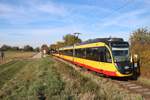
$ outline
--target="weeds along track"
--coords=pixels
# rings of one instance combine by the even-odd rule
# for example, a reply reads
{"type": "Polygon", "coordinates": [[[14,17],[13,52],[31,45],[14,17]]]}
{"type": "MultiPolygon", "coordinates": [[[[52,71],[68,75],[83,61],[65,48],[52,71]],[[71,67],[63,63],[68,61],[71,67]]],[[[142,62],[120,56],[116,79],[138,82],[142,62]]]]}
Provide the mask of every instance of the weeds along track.
{"type": "MultiPolygon", "coordinates": [[[[127,80],[115,79],[117,78],[113,79],[115,78],[111,79],[113,78],[103,77],[107,80],[110,80],[114,83],[118,85],[119,87],[123,87],[122,88],[127,90],[132,93],[137,93],[141,95],[142,95],[145,100],[150,100],[150,88],[146,86],[140,84],[136,81],[131,80],[127,80]]],[[[91,74],[96,78],[100,77],[97,73],[89,71],[90,70],[84,69],[71,63],[56,57],[52,57],[58,61],[60,61],[64,63],[70,65],[68,66],[72,66],[75,70],[83,72],[87,74],[91,74]]]]}

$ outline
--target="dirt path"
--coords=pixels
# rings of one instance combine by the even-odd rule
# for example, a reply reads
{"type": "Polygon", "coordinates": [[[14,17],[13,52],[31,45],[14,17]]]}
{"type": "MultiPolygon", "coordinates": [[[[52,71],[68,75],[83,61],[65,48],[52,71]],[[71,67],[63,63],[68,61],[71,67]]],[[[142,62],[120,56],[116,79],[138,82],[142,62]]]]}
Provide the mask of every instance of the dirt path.
{"type": "Polygon", "coordinates": [[[36,54],[31,58],[35,59],[38,59],[42,57],[42,53],[40,52],[36,54]]]}

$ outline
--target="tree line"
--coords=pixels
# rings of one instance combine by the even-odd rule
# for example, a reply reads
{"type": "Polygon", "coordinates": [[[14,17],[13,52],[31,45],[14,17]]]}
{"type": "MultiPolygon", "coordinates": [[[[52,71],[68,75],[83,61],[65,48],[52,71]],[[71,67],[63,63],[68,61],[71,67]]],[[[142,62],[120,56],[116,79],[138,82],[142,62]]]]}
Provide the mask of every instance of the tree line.
{"type": "Polygon", "coordinates": [[[63,36],[62,41],[58,41],[56,44],[52,44],[49,46],[46,44],[44,44],[39,48],[40,47],[34,48],[33,47],[29,45],[26,45],[22,48],[17,47],[19,46],[13,46],[5,45],[1,46],[0,50],[6,51],[10,50],[8,51],[41,51],[39,50],[43,51],[41,50],[46,50],[47,52],[51,50],[55,50],[61,47],[68,46],[70,46],[74,44],[75,43],[80,43],[82,40],[76,36],[71,34],[66,34],[68,35],[63,36]]]}
{"type": "Polygon", "coordinates": [[[62,41],[58,41],[57,43],[53,44],[52,43],[49,47],[50,50],[55,50],[62,47],[69,46],[73,45],[77,43],[81,43],[82,41],[79,37],[71,34],[66,34],[68,35],[63,36],[62,41]]]}
{"type": "Polygon", "coordinates": [[[26,45],[22,48],[21,48],[17,46],[13,46],[5,45],[5,44],[0,47],[0,51],[38,51],[36,52],[40,51],[40,48],[39,47],[33,48],[32,46],[28,45],[26,45]]]}

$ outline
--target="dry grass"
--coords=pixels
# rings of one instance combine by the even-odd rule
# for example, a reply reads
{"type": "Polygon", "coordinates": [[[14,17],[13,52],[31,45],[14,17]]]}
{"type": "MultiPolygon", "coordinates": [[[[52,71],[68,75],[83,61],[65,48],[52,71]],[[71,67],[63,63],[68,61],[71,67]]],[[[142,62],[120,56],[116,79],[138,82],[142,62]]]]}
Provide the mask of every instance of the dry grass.
{"type": "Polygon", "coordinates": [[[3,61],[2,61],[0,57],[0,64],[6,63],[13,60],[20,59],[24,59],[32,57],[35,53],[36,52],[30,52],[16,51],[6,51],[5,53],[5,57],[3,61]]]}
{"type": "Polygon", "coordinates": [[[150,87],[150,80],[144,77],[140,77],[138,80],[139,83],[140,81],[140,84],[144,85],[145,87],[145,85],[149,87],[150,87]]]}

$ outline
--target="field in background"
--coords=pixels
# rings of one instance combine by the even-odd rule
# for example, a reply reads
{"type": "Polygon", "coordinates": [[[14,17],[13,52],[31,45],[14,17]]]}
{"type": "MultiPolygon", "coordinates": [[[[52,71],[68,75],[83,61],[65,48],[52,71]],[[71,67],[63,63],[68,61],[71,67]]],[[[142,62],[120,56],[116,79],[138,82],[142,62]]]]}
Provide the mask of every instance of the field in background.
{"type": "Polygon", "coordinates": [[[2,61],[0,57],[0,64],[5,63],[6,63],[13,60],[22,59],[31,58],[35,53],[36,52],[31,52],[17,51],[5,51],[7,52],[3,52],[5,53],[5,57],[3,61],[2,61]]]}
{"type": "Polygon", "coordinates": [[[27,60],[27,59],[32,57],[35,53],[33,52],[23,52],[19,51],[21,52],[17,51],[7,51],[3,53],[5,53],[5,57],[2,61],[0,58],[1,63],[0,61],[0,88],[8,81],[13,77],[14,77],[17,72],[23,68],[23,66],[25,66],[28,61],[27,60]]]}
{"type": "Polygon", "coordinates": [[[49,57],[45,58],[28,60],[21,60],[13,62],[13,61],[6,64],[0,66],[0,67],[5,69],[0,71],[0,76],[3,77],[1,81],[2,81],[0,85],[1,89],[0,90],[0,99],[5,100],[36,100],[39,98],[45,98],[48,100],[79,100],[92,100],[96,99],[109,100],[141,100],[142,98],[141,96],[137,94],[133,94],[127,91],[122,88],[118,87],[118,85],[113,83],[110,81],[100,77],[99,78],[95,78],[90,74],[81,73],[75,70],[71,67],[63,63],[56,61],[49,57]]]}

